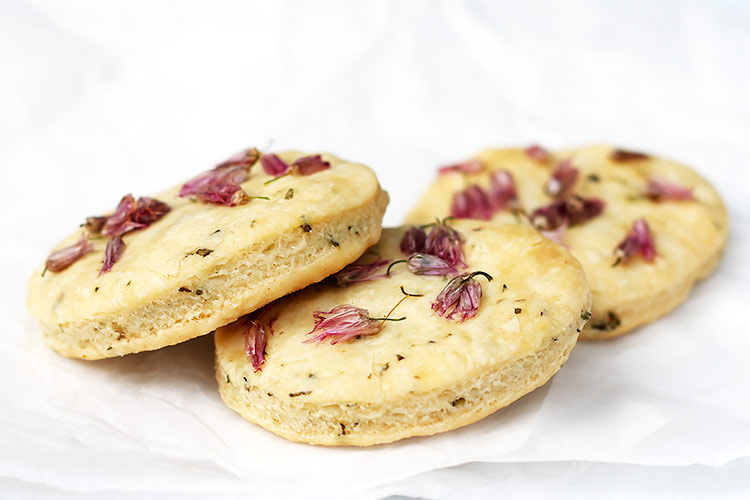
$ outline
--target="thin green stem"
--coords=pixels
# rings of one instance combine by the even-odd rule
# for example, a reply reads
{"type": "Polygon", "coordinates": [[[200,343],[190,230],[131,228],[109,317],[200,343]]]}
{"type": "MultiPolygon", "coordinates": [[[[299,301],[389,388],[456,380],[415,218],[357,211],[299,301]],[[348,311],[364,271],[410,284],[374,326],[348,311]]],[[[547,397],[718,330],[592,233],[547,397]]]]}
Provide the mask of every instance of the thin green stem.
{"type": "Polygon", "coordinates": [[[390,277],[390,271],[393,266],[400,263],[405,263],[408,261],[405,259],[401,259],[403,260],[398,260],[393,262],[388,266],[386,274],[387,277],[390,277]]]}
{"type": "Polygon", "coordinates": [[[267,185],[277,180],[287,176],[291,174],[291,171],[273,178],[263,183],[265,184],[263,185],[267,185]]]}

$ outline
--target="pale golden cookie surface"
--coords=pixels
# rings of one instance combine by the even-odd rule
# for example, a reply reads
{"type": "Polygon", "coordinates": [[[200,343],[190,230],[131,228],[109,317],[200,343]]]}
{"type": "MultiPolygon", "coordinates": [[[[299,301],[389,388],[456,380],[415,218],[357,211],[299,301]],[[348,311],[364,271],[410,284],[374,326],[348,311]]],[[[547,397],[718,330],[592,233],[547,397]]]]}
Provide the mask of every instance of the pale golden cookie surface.
{"type": "MultiPolygon", "coordinates": [[[[454,173],[439,176],[422,197],[407,218],[408,223],[427,222],[450,214],[453,195],[469,184],[488,185],[490,172],[508,170],[515,179],[520,205],[527,213],[554,200],[544,193],[543,187],[559,162],[568,159],[581,172],[573,190],[574,194],[602,199],[606,205],[601,215],[589,221],[566,229],[562,241],[581,263],[588,276],[594,301],[591,319],[582,332],[582,339],[607,338],[622,334],[666,314],[682,302],[696,281],[708,275],[714,269],[726,244],[728,233],[727,214],[720,196],[707,181],[691,169],[670,161],[654,157],[616,162],[610,157],[614,149],[609,146],[592,146],[552,153],[552,158],[546,162],[531,159],[522,149],[486,150],[475,156],[486,166],[482,173],[465,175],[454,173]],[[638,257],[614,267],[613,249],[624,239],[635,219],[646,219],[653,234],[657,255],[651,264],[638,257]],[[643,196],[650,178],[659,178],[693,190],[694,200],[655,202],[643,196]]],[[[493,221],[529,223],[503,210],[494,216],[493,221]]]]}
{"type": "MultiPolygon", "coordinates": [[[[251,196],[265,196],[240,206],[218,206],[177,197],[181,184],[155,197],[171,206],[171,211],[149,227],[124,234],[125,251],[111,271],[100,276],[105,240],[92,240],[96,249],[63,271],[43,273],[42,264],[29,280],[27,304],[32,315],[41,323],[45,342],[65,356],[96,359],[161,348],[202,335],[278,298],[315,282],[351,263],[380,237],[382,218],[388,199],[370,168],[323,154],[332,167],[307,176],[287,176],[265,185],[270,178],[257,163],[241,187],[251,196]]],[[[305,155],[295,151],[279,154],[287,163],[305,155]]],[[[60,247],[74,243],[80,237],[80,230],[65,240],[60,247]]]]}
{"type": "MultiPolygon", "coordinates": [[[[315,444],[364,446],[450,430],[477,421],[545,383],[562,365],[574,345],[591,303],[588,285],[580,265],[569,253],[532,229],[516,225],[498,225],[459,220],[453,226],[466,238],[463,247],[469,271],[483,270],[495,278],[490,282],[478,276],[483,292],[477,315],[460,323],[438,316],[430,306],[450,278],[414,275],[401,263],[392,268],[390,278],[352,284],[343,288],[327,284],[314,285],[265,307],[263,314],[279,317],[273,322],[273,333],[267,340],[265,363],[257,372],[244,353],[246,323],[239,321],[218,330],[215,336],[217,379],[221,395],[227,405],[245,418],[288,439],[315,444]],[[392,318],[405,317],[402,321],[386,322],[379,333],[334,344],[306,342],[313,327],[313,313],[345,304],[367,309],[371,317],[383,317],[404,296],[400,288],[423,297],[408,297],[393,311],[392,318]]],[[[384,259],[403,259],[399,246],[405,228],[384,229],[382,240],[357,262],[369,263],[378,255],[384,259]]]]}

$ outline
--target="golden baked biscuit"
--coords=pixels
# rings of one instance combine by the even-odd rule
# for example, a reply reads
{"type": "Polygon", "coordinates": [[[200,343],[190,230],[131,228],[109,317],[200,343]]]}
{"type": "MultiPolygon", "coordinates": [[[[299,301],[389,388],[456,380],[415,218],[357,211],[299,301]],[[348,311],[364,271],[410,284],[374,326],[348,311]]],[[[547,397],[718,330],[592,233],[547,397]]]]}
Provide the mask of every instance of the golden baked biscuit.
{"type": "Polygon", "coordinates": [[[709,183],[689,168],[667,160],[607,146],[592,146],[549,153],[539,148],[485,150],[466,163],[444,169],[406,218],[408,223],[421,223],[453,214],[535,226],[549,230],[546,234],[566,246],[581,263],[588,276],[594,301],[591,319],[582,332],[582,339],[601,339],[622,334],[666,314],[682,302],[695,282],[709,274],[716,266],[727,240],[728,220],[722,200],[709,183]],[[516,199],[508,201],[508,173],[515,185],[516,199]],[[549,221],[565,214],[574,216],[555,228],[549,221]]]}
{"type": "Polygon", "coordinates": [[[114,218],[88,218],[88,242],[85,228],[74,233],[57,247],[75,246],[52,254],[46,265],[39,266],[29,281],[27,305],[32,315],[40,322],[45,342],[64,356],[97,359],[156,349],[203,335],[278,298],[320,280],[355,260],[380,237],[382,216],[389,199],[372,171],[364,165],[347,162],[325,153],[320,157],[292,152],[264,156],[262,167],[257,150],[250,150],[189,182],[159,194],[155,199],[124,198],[117,210],[126,212],[121,221],[113,225],[114,218]],[[82,249],[81,256],[70,264],[67,253],[82,249]],[[138,227],[145,217],[148,227],[138,227]],[[281,165],[287,169],[273,173],[281,165]]]}
{"type": "Polygon", "coordinates": [[[328,280],[279,300],[216,332],[216,374],[220,392],[226,404],[245,418],[285,438],[313,444],[366,446],[446,431],[475,422],[544,384],[565,362],[588,315],[591,299],[585,275],[579,263],[564,249],[529,228],[516,225],[499,225],[459,220],[451,227],[460,234],[462,255],[452,261],[424,256],[401,263],[415,248],[402,252],[400,245],[408,228],[384,229],[382,240],[355,263],[328,280]],[[440,272],[446,275],[423,275],[414,272],[440,272]],[[460,297],[444,291],[458,290],[460,297]]]}

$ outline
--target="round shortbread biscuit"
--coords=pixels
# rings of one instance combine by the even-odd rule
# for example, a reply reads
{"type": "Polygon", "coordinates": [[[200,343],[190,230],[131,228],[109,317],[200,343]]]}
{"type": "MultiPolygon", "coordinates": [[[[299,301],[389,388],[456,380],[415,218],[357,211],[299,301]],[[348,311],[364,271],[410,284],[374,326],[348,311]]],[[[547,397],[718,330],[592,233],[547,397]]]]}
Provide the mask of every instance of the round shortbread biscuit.
{"type": "MultiPolygon", "coordinates": [[[[357,259],[365,250],[380,238],[382,217],[389,199],[370,168],[323,154],[332,167],[306,176],[285,176],[265,185],[271,179],[257,163],[241,186],[252,197],[268,197],[237,206],[221,206],[178,197],[181,184],[156,196],[172,209],[149,227],[124,234],[125,250],[110,272],[99,275],[106,243],[102,238],[91,240],[95,250],[60,272],[43,272],[44,266],[37,268],[29,282],[27,304],[32,315],[41,323],[45,342],[64,356],[97,359],[162,348],[208,333],[276,299],[318,281],[357,259]]],[[[304,155],[296,151],[278,154],[289,163],[304,155]]],[[[72,244],[80,237],[80,230],[63,241],[59,247],[72,244]]]]}
{"type": "MultiPolygon", "coordinates": [[[[265,351],[265,363],[256,371],[244,352],[248,321],[239,321],[216,331],[216,376],[223,401],[243,417],[289,440],[314,444],[366,446],[451,430],[477,421],[544,384],[566,360],[588,315],[591,299],[585,275],[579,263],[568,252],[531,229],[516,225],[481,224],[475,221],[461,221],[452,226],[465,238],[463,249],[469,271],[485,271],[495,279],[476,278],[484,290],[476,316],[459,323],[437,315],[430,306],[449,281],[450,277],[414,275],[402,263],[392,266],[390,277],[338,287],[334,284],[318,284],[266,306],[260,316],[275,318],[265,351]],[[384,316],[403,298],[390,317],[404,320],[384,322],[378,334],[347,339],[334,345],[325,340],[320,343],[310,342],[315,311],[328,311],[341,304],[365,308],[373,318],[384,316]],[[422,297],[405,297],[404,292],[422,297]]],[[[398,247],[406,228],[384,229],[382,240],[357,262],[367,263],[379,258],[392,260],[405,258],[398,247]]]]}
{"type": "MultiPolygon", "coordinates": [[[[602,214],[584,223],[566,228],[561,241],[581,263],[588,276],[594,301],[592,317],[581,334],[581,339],[600,339],[620,335],[662,316],[678,306],[686,297],[695,282],[708,275],[716,266],[727,240],[728,220],[722,200],[710,184],[693,170],[668,160],[643,155],[623,154],[624,158],[616,161],[616,150],[609,146],[592,146],[550,153],[549,160],[535,160],[522,149],[485,150],[475,157],[484,167],[481,172],[471,174],[451,173],[440,175],[429,188],[406,219],[410,223],[419,223],[450,215],[453,195],[472,183],[488,187],[491,172],[507,170],[514,177],[520,207],[528,214],[554,200],[544,192],[545,184],[560,161],[568,160],[580,173],[573,187],[573,194],[602,199],[606,205],[602,214]],[[630,230],[634,221],[644,218],[652,232],[657,255],[652,263],[636,257],[615,266],[614,250],[630,230]],[[653,201],[644,195],[649,179],[661,179],[692,190],[695,200],[653,201]]],[[[525,217],[502,210],[493,217],[492,221],[530,224],[525,217]]]]}

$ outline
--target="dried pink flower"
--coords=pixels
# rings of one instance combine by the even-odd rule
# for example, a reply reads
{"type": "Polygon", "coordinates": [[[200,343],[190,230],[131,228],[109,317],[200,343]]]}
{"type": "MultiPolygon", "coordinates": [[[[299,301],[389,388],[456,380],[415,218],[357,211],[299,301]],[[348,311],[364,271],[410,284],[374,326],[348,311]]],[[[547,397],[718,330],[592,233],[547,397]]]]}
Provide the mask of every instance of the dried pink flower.
{"type": "Polygon", "coordinates": [[[239,185],[231,181],[224,184],[218,185],[206,185],[202,186],[197,190],[190,193],[195,198],[206,203],[228,206],[232,207],[244,204],[251,199],[239,185]]]}
{"type": "Polygon", "coordinates": [[[261,164],[264,172],[271,176],[276,177],[286,174],[290,167],[287,163],[283,161],[280,157],[275,154],[266,154],[261,157],[261,164]]]}
{"type": "Polygon", "coordinates": [[[256,148],[250,148],[234,155],[211,170],[203,172],[183,185],[178,195],[180,197],[194,196],[198,200],[208,203],[230,206],[235,206],[245,203],[250,199],[239,185],[248,179],[251,167],[259,160],[260,153],[256,148]]]}
{"type": "Polygon", "coordinates": [[[291,166],[291,170],[294,175],[303,176],[310,175],[319,171],[326,169],[330,167],[330,163],[323,160],[321,155],[311,155],[309,156],[301,157],[294,161],[291,166]]]}
{"type": "Polygon", "coordinates": [[[693,200],[695,199],[692,190],[663,179],[657,178],[651,178],[648,183],[647,189],[645,195],[649,199],[659,202],[664,201],[680,201],[693,200]]]}
{"type": "Polygon", "coordinates": [[[91,216],[87,217],[84,226],[89,233],[90,234],[99,234],[102,230],[108,219],[108,216],[91,216]]]}
{"type": "Polygon", "coordinates": [[[568,196],[579,176],[579,170],[573,166],[570,158],[560,162],[545,185],[544,189],[546,194],[552,197],[561,198],[568,196]]]}
{"type": "Polygon", "coordinates": [[[400,243],[400,249],[403,254],[411,254],[417,252],[423,252],[425,249],[425,245],[427,236],[425,231],[422,227],[411,226],[404,234],[400,243]]]}
{"type": "Polygon", "coordinates": [[[121,236],[117,235],[118,236],[113,236],[108,239],[104,254],[103,264],[99,274],[100,276],[105,273],[110,271],[112,267],[121,257],[125,249],[125,244],[123,241],[121,236]]]}
{"type": "Polygon", "coordinates": [[[267,343],[267,337],[273,334],[272,324],[275,318],[267,322],[257,318],[251,318],[247,320],[248,329],[245,332],[245,355],[250,360],[252,365],[256,372],[261,370],[262,366],[265,362],[265,351],[267,343]]]}
{"type": "Polygon", "coordinates": [[[101,228],[101,233],[108,236],[120,236],[134,230],[147,227],[170,211],[171,209],[167,204],[155,199],[145,197],[141,197],[136,201],[130,193],[123,197],[115,211],[106,221],[101,228]]]}
{"type": "Polygon", "coordinates": [[[451,208],[451,216],[460,219],[479,219],[488,220],[492,217],[494,210],[488,194],[483,188],[477,185],[472,185],[465,190],[455,193],[451,208]]]}
{"type": "Polygon", "coordinates": [[[516,188],[514,180],[511,174],[506,170],[500,170],[493,173],[490,179],[489,198],[494,211],[502,210],[508,208],[515,208],[518,204],[518,200],[516,188]]]}
{"type": "Polygon", "coordinates": [[[614,149],[610,155],[611,160],[617,162],[624,162],[639,161],[648,159],[651,157],[648,155],[643,153],[621,149],[614,149]]]}
{"type": "Polygon", "coordinates": [[[313,312],[314,328],[307,334],[314,336],[304,342],[315,342],[319,343],[330,338],[332,345],[358,336],[378,334],[383,326],[383,318],[377,319],[370,318],[368,310],[351,305],[339,305],[328,311],[317,311],[313,312]]]}
{"type": "Polygon", "coordinates": [[[431,308],[439,315],[448,319],[452,319],[457,315],[457,321],[462,322],[475,316],[478,310],[482,294],[482,288],[478,281],[473,278],[477,275],[482,275],[490,281],[493,279],[490,275],[481,271],[469,273],[465,273],[455,277],[450,281],[440,293],[432,304],[431,308]]]}
{"type": "Polygon", "coordinates": [[[439,168],[438,173],[439,175],[456,172],[458,173],[469,174],[479,173],[483,170],[483,166],[482,162],[476,159],[472,159],[464,162],[439,168]]]}
{"type": "MultiPolygon", "coordinates": [[[[245,170],[249,174],[250,169],[258,160],[261,156],[260,151],[256,148],[247,148],[236,153],[223,162],[217,165],[216,169],[222,168],[225,169],[229,167],[240,167],[245,170]]],[[[239,183],[244,182],[245,179],[235,181],[239,183]]]]}
{"type": "Polygon", "coordinates": [[[375,274],[379,268],[389,264],[392,260],[381,259],[378,257],[374,262],[367,264],[348,265],[343,269],[331,276],[331,279],[335,280],[336,284],[341,287],[345,287],[351,284],[386,278],[386,273],[375,274]]]}
{"type": "Polygon", "coordinates": [[[445,276],[457,273],[456,268],[449,262],[437,256],[421,253],[413,253],[406,261],[409,271],[416,275],[439,276],[445,276]]]}
{"type": "Polygon", "coordinates": [[[53,252],[48,258],[45,265],[45,269],[54,272],[60,272],[68,267],[85,255],[93,251],[94,247],[88,240],[84,233],[76,243],[53,252]]]}
{"type": "Polygon", "coordinates": [[[527,156],[537,161],[544,162],[548,161],[550,158],[549,152],[545,149],[538,145],[534,144],[526,148],[524,151],[527,156]]]}
{"type": "Polygon", "coordinates": [[[530,218],[533,225],[538,229],[545,231],[550,231],[556,229],[565,223],[571,226],[585,222],[601,214],[604,208],[604,202],[596,198],[585,198],[578,196],[574,196],[566,199],[557,201],[545,206],[537,208],[532,214],[530,218]]]}
{"type": "Polygon", "coordinates": [[[616,260],[613,265],[617,265],[623,261],[627,261],[636,254],[640,254],[646,262],[653,262],[656,256],[656,251],[651,231],[646,221],[642,217],[634,222],[630,231],[622,242],[615,248],[614,253],[616,260]]]}
{"type": "Polygon", "coordinates": [[[449,226],[443,221],[432,226],[425,242],[424,249],[421,253],[436,256],[447,262],[455,268],[466,268],[462,247],[463,239],[459,232],[449,226]]]}
{"type": "Polygon", "coordinates": [[[472,185],[462,191],[455,193],[451,207],[451,216],[455,218],[465,218],[489,220],[497,211],[509,208],[515,208],[518,204],[517,194],[514,179],[508,171],[502,170],[493,173],[490,179],[490,186],[488,191],[478,185],[472,185]]]}

